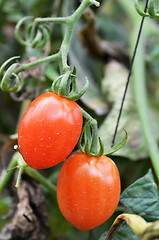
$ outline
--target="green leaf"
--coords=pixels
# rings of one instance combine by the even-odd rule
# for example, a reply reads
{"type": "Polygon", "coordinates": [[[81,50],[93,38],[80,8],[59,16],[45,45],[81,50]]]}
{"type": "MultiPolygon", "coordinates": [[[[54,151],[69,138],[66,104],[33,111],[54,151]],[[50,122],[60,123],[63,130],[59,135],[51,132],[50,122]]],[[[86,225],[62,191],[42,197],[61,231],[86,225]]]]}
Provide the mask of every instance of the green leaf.
{"type": "Polygon", "coordinates": [[[126,212],[129,213],[133,213],[141,216],[147,221],[154,221],[159,219],[159,191],[157,186],[154,180],[151,170],[145,175],[145,176],[139,179],[134,183],[127,188],[121,195],[120,201],[122,205],[126,206],[126,212]]]}
{"type": "MultiPolygon", "coordinates": [[[[113,240],[127,240],[125,239],[130,240],[130,239],[133,240],[138,240],[138,238],[132,231],[130,227],[129,229],[129,227],[125,222],[118,231],[113,240]]],[[[100,236],[99,240],[104,240],[106,235],[106,232],[104,233],[100,236]]]]}

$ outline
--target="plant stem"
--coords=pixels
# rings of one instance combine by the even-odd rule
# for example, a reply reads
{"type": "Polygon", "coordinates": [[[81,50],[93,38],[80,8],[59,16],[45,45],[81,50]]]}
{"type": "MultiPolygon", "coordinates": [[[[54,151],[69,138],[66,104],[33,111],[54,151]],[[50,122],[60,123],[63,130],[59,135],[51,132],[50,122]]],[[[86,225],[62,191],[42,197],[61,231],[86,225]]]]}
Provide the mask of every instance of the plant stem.
{"type": "Polygon", "coordinates": [[[24,164],[24,166],[19,167],[18,175],[15,187],[18,188],[19,186],[22,174],[25,168],[28,167],[27,164],[24,164]]]}
{"type": "Polygon", "coordinates": [[[90,151],[95,154],[99,153],[98,152],[98,138],[99,140],[98,135],[98,131],[97,122],[94,118],[94,120],[92,120],[90,124],[91,124],[92,128],[92,142],[90,151]]]}
{"type": "Polygon", "coordinates": [[[15,70],[15,72],[16,74],[22,71],[24,71],[32,67],[34,67],[40,64],[53,61],[58,60],[59,60],[60,56],[60,53],[59,52],[55,54],[50,56],[39,59],[27,64],[23,64],[15,70]]]}
{"type": "Polygon", "coordinates": [[[79,7],[78,7],[74,13],[70,16],[71,22],[72,22],[76,23],[83,13],[87,8],[88,7],[92,4],[89,0],[83,0],[79,7]]]}
{"type": "Polygon", "coordinates": [[[14,170],[10,170],[11,169],[17,166],[18,165],[17,163],[18,153],[15,153],[8,167],[8,171],[9,169],[10,171],[7,172],[7,170],[5,174],[5,175],[2,179],[0,183],[0,193],[1,193],[9,181],[12,176],[14,172],[14,170]]]}
{"type": "Polygon", "coordinates": [[[46,23],[63,23],[67,24],[70,17],[69,16],[67,17],[53,17],[41,18],[39,17],[35,19],[35,23],[37,24],[44,23],[48,22],[46,23]]]}
{"type": "MultiPolygon", "coordinates": [[[[159,180],[159,154],[157,142],[154,136],[153,130],[152,129],[152,125],[150,121],[148,107],[146,90],[145,81],[145,73],[144,52],[144,43],[145,39],[142,35],[140,42],[134,64],[133,69],[133,79],[132,84],[133,82],[135,98],[137,106],[137,109],[141,123],[141,125],[146,143],[147,147],[151,160],[152,164],[158,180],[159,180]]],[[[131,48],[133,52],[133,48],[136,36],[134,36],[135,31],[137,33],[136,26],[140,17],[136,12],[137,11],[132,11],[133,3],[128,4],[123,0],[118,0],[118,1],[122,6],[128,14],[129,17],[134,27],[133,33],[132,33],[130,37],[131,41],[131,48]]],[[[151,22],[151,26],[149,20],[150,19],[147,19],[146,32],[147,33],[154,30],[156,28],[154,22],[151,22]]]]}
{"type": "MultiPolygon", "coordinates": [[[[145,40],[144,36],[142,36],[138,49],[135,62],[134,61],[133,78],[133,82],[135,98],[137,106],[137,108],[143,132],[146,143],[150,156],[152,164],[158,180],[159,182],[159,154],[157,142],[154,136],[153,130],[152,128],[152,124],[150,120],[150,113],[148,109],[147,97],[146,90],[146,86],[145,81],[146,81],[145,76],[145,72],[144,51],[144,46],[145,40]]],[[[134,40],[134,38],[132,35],[131,39],[134,40]]],[[[134,26],[134,33],[135,31],[136,30],[134,26]]]]}
{"type": "Polygon", "coordinates": [[[63,69],[62,71],[64,72],[70,69],[70,68],[67,63],[68,52],[69,50],[70,44],[72,33],[74,29],[76,23],[88,6],[92,5],[90,4],[92,3],[87,0],[83,0],[79,7],[76,10],[71,16],[67,17],[67,21],[68,25],[66,29],[65,35],[63,41],[61,45],[60,51],[61,53],[62,65],[63,69]]]}
{"type": "Polygon", "coordinates": [[[44,18],[36,18],[34,22],[34,26],[32,30],[32,36],[35,29],[35,28],[38,23],[53,22],[66,23],[67,25],[67,27],[63,41],[60,48],[59,52],[50,56],[43,58],[37,60],[27,64],[23,64],[15,70],[15,72],[16,74],[22,71],[28,70],[27,69],[38,65],[44,63],[57,60],[60,60],[62,64],[62,71],[65,72],[70,68],[67,64],[67,59],[70,43],[71,38],[74,27],[76,23],[87,7],[91,5],[91,2],[88,0],[84,0],[73,14],[67,17],[62,17],[54,18],[56,17],[44,18]]]}
{"type": "MultiPolygon", "coordinates": [[[[36,170],[29,167],[28,166],[25,170],[29,176],[30,176],[37,181],[46,187],[49,191],[54,192],[56,191],[56,186],[54,185],[43,176],[36,170]]],[[[8,167],[8,171],[9,170],[19,165],[19,161],[23,160],[22,157],[19,152],[16,152],[13,157],[8,167]]],[[[0,183],[0,193],[4,189],[14,172],[14,170],[13,170],[6,172],[6,173],[1,182],[0,183]]],[[[20,173],[20,176],[22,173],[21,171],[24,169],[19,169],[20,173]]],[[[20,182],[17,182],[17,186],[18,184],[20,182]]]]}
{"type": "MultiPolygon", "coordinates": [[[[143,16],[140,24],[140,27],[138,33],[137,40],[135,40],[136,44],[135,45],[135,49],[134,47],[132,58],[130,64],[128,75],[125,87],[124,93],[123,95],[121,104],[118,117],[117,120],[116,126],[113,137],[112,142],[111,148],[112,146],[113,148],[115,141],[116,137],[118,128],[119,126],[120,119],[123,111],[123,108],[127,92],[131,77],[132,71],[133,66],[136,55],[137,50],[141,35],[143,27],[144,19],[144,18],[143,16]]],[[[147,1],[145,8],[145,10],[146,12],[148,0],[147,1]]]]}
{"type": "Polygon", "coordinates": [[[40,183],[45,186],[48,190],[52,192],[56,192],[56,186],[54,185],[43,176],[36,170],[29,167],[27,168],[26,169],[27,174],[40,183]]]}
{"type": "Polygon", "coordinates": [[[90,114],[89,116],[89,112],[88,114],[81,106],[80,108],[82,112],[83,117],[84,117],[89,121],[93,120],[93,118],[90,114]]]}

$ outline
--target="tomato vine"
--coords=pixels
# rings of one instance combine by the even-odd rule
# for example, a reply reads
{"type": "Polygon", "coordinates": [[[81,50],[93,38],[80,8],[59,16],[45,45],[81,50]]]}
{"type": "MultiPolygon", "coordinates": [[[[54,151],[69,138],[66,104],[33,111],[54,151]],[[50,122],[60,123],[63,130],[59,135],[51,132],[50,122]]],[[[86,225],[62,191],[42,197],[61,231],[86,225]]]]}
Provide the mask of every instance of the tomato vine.
{"type": "MultiPolygon", "coordinates": [[[[45,92],[34,100],[27,109],[20,123],[18,133],[18,150],[20,151],[15,153],[9,166],[10,171],[5,176],[0,184],[0,192],[4,189],[12,174],[12,170],[16,167],[19,171],[17,181],[15,186],[18,188],[23,170],[27,171],[27,174],[41,183],[50,191],[57,192],[57,198],[60,210],[66,219],[74,226],[83,231],[90,230],[106,221],[114,212],[119,202],[121,185],[119,173],[115,164],[110,158],[105,156],[112,154],[124,146],[127,140],[127,131],[125,130],[125,135],[121,142],[115,145],[115,141],[127,91],[137,50],[143,27],[145,17],[158,18],[159,16],[154,0],[147,0],[144,11],[140,9],[138,0],[135,0],[135,6],[137,11],[142,17],[137,39],[130,65],[128,76],[114,133],[111,148],[107,150],[98,135],[98,122],[89,114],[75,102],[84,95],[88,88],[89,82],[86,77],[86,83],[82,90],[78,92],[76,84],[77,75],[75,66],[72,70],[69,65],[68,56],[72,34],[76,23],[87,8],[93,4],[97,7],[101,4],[95,0],[83,0],[72,15],[64,17],[48,17],[44,18],[38,17],[34,19],[32,16],[22,18],[17,24],[15,28],[15,35],[20,44],[26,47],[37,48],[43,48],[50,41],[51,32],[50,23],[56,23],[65,24],[66,28],[62,42],[58,52],[46,57],[40,58],[28,63],[23,63],[19,61],[19,56],[12,57],[2,64],[0,68],[0,75],[2,78],[0,86],[3,91],[14,93],[19,91],[23,88],[25,80],[23,75],[24,72],[33,67],[46,63],[56,61],[58,64],[60,74],[53,82],[51,88],[52,92],[45,92]],[[66,159],[60,171],[57,184],[57,188],[37,171],[34,169],[43,169],[51,167],[61,162],[66,159]],[[21,37],[21,27],[26,26],[25,33],[25,38],[21,37]],[[80,151],[71,154],[77,144],[80,151]],[[6,72],[5,68],[10,65],[6,72]],[[12,65],[11,62],[17,60],[12,65]]],[[[147,143],[154,146],[148,147],[156,175],[159,181],[158,148],[153,138],[151,138],[151,130],[143,127],[147,143]]],[[[149,120],[146,116],[146,108],[144,103],[144,113],[141,118],[144,127],[149,120]]],[[[137,99],[139,93],[136,89],[137,99]]],[[[126,215],[126,219],[130,217],[126,215]]]]}

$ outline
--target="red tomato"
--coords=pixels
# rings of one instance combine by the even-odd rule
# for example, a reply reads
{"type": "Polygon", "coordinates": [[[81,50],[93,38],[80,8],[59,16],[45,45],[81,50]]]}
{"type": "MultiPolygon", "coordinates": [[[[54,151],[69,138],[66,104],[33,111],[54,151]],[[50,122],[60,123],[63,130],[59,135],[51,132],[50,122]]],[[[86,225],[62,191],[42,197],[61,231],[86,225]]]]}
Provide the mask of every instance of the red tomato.
{"type": "Polygon", "coordinates": [[[109,158],[105,156],[97,157],[91,157],[81,152],[77,152],[69,157],[65,162],[62,167],[59,174],[57,185],[57,199],[59,207],[64,217],[74,226],[79,229],[83,231],[87,231],[96,227],[105,222],[112,215],[116,208],[118,204],[120,195],[121,184],[120,183],[120,178],[118,170],[114,162],[109,158]]]}
{"type": "Polygon", "coordinates": [[[73,101],[67,99],[56,94],[52,92],[48,92],[41,95],[32,102],[26,111],[22,119],[19,127],[18,136],[18,143],[20,151],[25,161],[29,166],[33,168],[38,169],[48,168],[53,166],[65,159],[72,151],[76,144],[79,138],[81,132],[82,126],[82,113],[80,107],[73,101]]]}

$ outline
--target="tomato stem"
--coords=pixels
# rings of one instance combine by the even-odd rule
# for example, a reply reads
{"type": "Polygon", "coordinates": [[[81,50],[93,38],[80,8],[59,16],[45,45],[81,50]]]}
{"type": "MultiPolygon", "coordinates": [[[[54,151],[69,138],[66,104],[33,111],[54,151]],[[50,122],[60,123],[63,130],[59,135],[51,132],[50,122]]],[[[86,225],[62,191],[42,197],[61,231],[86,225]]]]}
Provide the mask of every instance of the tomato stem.
{"type": "Polygon", "coordinates": [[[90,156],[102,156],[104,151],[104,146],[102,142],[98,136],[98,132],[97,121],[90,116],[86,111],[81,108],[81,109],[83,116],[86,120],[86,122],[83,128],[78,144],[79,149],[84,153],[85,153],[90,156]],[[84,143],[81,142],[85,141],[84,142],[84,143]]]}
{"type": "Polygon", "coordinates": [[[17,179],[15,187],[18,188],[19,186],[19,185],[21,178],[22,174],[24,170],[27,166],[27,164],[25,164],[21,166],[18,165],[17,168],[19,168],[18,176],[17,179]]]}
{"type": "Polygon", "coordinates": [[[30,176],[37,181],[43,185],[51,192],[55,192],[56,190],[56,186],[54,185],[43,176],[36,170],[29,167],[28,166],[24,161],[20,153],[18,152],[16,152],[13,156],[13,157],[8,167],[8,170],[6,170],[4,176],[2,174],[2,178],[0,181],[0,193],[1,193],[9,181],[12,176],[14,172],[13,169],[11,172],[10,170],[16,167],[17,168],[19,168],[19,171],[16,184],[15,187],[19,187],[21,176],[25,168],[25,170],[29,176],[30,176]]]}
{"type": "Polygon", "coordinates": [[[1,193],[9,181],[12,176],[14,171],[8,171],[11,169],[15,168],[17,165],[17,154],[19,153],[15,153],[8,167],[8,170],[4,170],[6,171],[4,173],[2,169],[0,183],[0,193],[1,193]]]}
{"type": "Polygon", "coordinates": [[[98,154],[98,141],[99,137],[98,136],[98,131],[97,122],[94,118],[90,123],[92,127],[92,142],[91,146],[90,151],[95,154],[98,154]]]}

